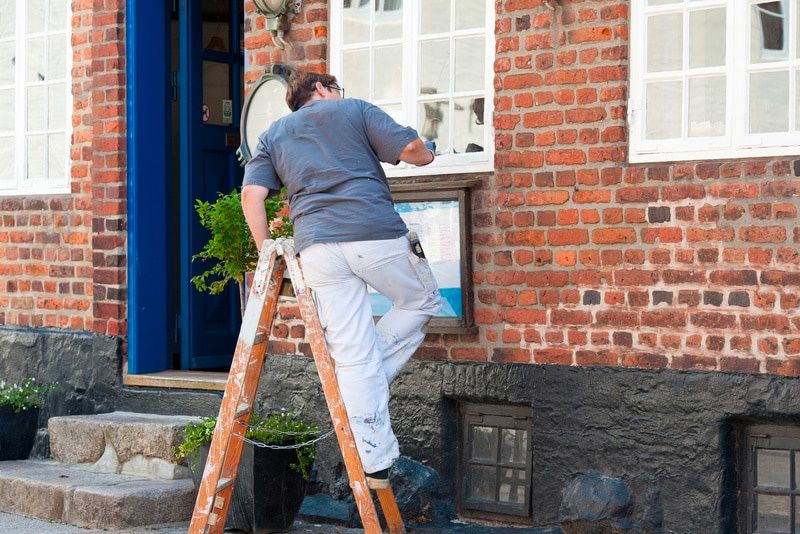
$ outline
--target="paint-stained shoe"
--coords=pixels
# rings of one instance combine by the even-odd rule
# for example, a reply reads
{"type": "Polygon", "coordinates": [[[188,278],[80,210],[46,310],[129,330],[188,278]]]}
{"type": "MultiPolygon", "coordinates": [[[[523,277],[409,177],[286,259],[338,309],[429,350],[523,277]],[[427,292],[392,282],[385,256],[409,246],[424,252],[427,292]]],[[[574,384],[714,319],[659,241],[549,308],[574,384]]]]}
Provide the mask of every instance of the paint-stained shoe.
{"type": "Polygon", "coordinates": [[[366,473],[366,478],[367,484],[369,488],[375,490],[386,489],[390,487],[389,478],[389,468],[387,468],[382,470],[371,473],[366,473]]]}

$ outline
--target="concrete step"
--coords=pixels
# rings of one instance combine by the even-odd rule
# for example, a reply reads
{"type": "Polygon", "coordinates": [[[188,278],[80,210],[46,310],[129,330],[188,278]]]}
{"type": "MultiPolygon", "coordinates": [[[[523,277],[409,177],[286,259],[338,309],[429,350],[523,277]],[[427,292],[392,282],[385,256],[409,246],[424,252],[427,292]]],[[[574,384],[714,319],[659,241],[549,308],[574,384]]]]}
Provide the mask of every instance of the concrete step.
{"type": "Polygon", "coordinates": [[[73,465],[60,464],[52,461],[27,460],[23,461],[0,462],[0,512],[20,515],[43,520],[69,524],[85,528],[118,529],[148,525],[186,521],[191,518],[196,495],[192,481],[187,479],[175,480],[156,480],[127,475],[94,473],[73,465]]]}
{"type": "Polygon", "coordinates": [[[175,464],[174,448],[183,441],[183,429],[190,422],[200,420],[196,417],[184,416],[170,416],[124,412],[114,412],[106,414],[53,417],[48,422],[49,441],[52,458],[59,462],[79,465],[94,472],[138,475],[152,478],[171,479],[190,478],[188,467],[175,464]]]}

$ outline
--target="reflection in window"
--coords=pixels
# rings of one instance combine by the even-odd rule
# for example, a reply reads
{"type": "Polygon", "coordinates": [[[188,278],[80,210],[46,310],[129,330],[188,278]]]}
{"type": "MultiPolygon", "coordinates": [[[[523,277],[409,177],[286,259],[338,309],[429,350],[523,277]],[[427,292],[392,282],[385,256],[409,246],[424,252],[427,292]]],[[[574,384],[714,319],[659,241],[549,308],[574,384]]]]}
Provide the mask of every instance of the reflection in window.
{"type": "Polygon", "coordinates": [[[785,40],[784,25],[786,21],[784,3],[783,1],[773,1],[769,2],[764,2],[753,6],[758,13],[761,27],[761,35],[762,47],[764,50],[777,51],[783,51],[785,48],[785,40]]]}

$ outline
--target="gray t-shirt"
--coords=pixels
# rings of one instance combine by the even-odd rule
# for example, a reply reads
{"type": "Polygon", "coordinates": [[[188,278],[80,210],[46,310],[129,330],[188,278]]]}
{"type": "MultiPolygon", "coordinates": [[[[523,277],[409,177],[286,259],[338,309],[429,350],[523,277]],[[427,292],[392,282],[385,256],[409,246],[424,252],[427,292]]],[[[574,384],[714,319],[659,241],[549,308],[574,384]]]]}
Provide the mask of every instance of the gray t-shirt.
{"type": "Polygon", "coordinates": [[[273,123],[267,132],[261,135],[253,157],[245,166],[244,185],[260,185],[270,189],[270,195],[278,193],[283,184],[287,187],[291,217],[294,227],[295,248],[298,252],[309,245],[317,243],[389,239],[400,237],[407,232],[406,226],[394,209],[387,180],[379,161],[396,164],[403,149],[419,136],[413,128],[400,126],[389,116],[377,107],[359,99],[315,100],[273,123]]]}

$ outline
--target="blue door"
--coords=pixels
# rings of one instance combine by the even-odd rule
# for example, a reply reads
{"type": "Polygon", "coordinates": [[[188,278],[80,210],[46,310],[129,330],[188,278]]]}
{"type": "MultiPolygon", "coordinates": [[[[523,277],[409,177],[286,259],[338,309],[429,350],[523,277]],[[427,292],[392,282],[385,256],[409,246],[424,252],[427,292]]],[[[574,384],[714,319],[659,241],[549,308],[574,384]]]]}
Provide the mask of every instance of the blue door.
{"type": "Polygon", "coordinates": [[[239,143],[239,120],[243,94],[242,0],[180,0],[179,8],[180,42],[180,74],[178,83],[181,128],[180,145],[180,272],[179,280],[180,306],[179,318],[181,369],[227,369],[231,362],[241,322],[237,289],[232,285],[222,294],[212,295],[195,291],[190,279],[210,267],[199,260],[192,263],[191,258],[201,250],[210,235],[199,224],[194,205],[196,199],[214,200],[219,192],[227,193],[241,184],[242,172],[234,153],[239,143]]]}

